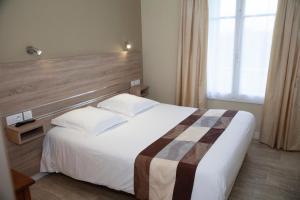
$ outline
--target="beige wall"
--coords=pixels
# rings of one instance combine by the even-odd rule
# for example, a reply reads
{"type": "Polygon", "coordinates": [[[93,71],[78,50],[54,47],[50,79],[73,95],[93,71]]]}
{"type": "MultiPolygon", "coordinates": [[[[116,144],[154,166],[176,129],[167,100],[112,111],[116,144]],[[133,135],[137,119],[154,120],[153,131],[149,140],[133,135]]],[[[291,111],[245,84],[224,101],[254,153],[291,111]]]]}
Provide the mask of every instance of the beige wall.
{"type": "Polygon", "coordinates": [[[156,99],[168,103],[175,103],[175,91],[177,54],[178,26],[179,14],[178,16],[179,8],[179,0],[141,0],[142,19],[143,51],[143,61],[144,83],[150,86],[150,98],[156,99]]]}
{"type": "MultiPolygon", "coordinates": [[[[142,0],[141,6],[142,16],[142,27],[143,49],[143,66],[145,83],[150,86],[150,97],[166,103],[175,103],[175,87],[176,75],[177,53],[179,23],[180,7],[180,0],[142,0]]],[[[257,120],[257,127],[260,126],[262,106],[255,104],[242,103],[211,100],[207,103],[210,108],[214,108],[237,109],[249,111],[255,115],[257,120]]]]}
{"type": "Polygon", "coordinates": [[[36,57],[26,55],[25,48],[28,45],[33,45],[40,48],[44,51],[42,58],[46,58],[61,57],[73,55],[91,54],[105,52],[113,52],[120,51],[124,41],[128,40],[132,43],[134,48],[141,50],[141,29],[140,0],[0,0],[0,62],[18,61],[32,59],[36,59],[36,57]]]}

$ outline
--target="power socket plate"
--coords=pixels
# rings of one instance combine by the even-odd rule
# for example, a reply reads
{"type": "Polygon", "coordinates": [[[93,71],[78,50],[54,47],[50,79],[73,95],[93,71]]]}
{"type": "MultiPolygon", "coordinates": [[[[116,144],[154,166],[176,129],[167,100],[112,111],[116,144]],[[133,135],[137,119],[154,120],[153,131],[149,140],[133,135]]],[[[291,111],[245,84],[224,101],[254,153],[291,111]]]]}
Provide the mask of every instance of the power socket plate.
{"type": "Polygon", "coordinates": [[[11,115],[7,117],[6,118],[7,125],[11,125],[15,124],[19,122],[22,122],[23,121],[23,117],[22,113],[18,113],[18,114],[11,115]]]}
{"type": "Polygon", "coordinates": [[[33,115],[32,117],[32,111],[31,110],[23,112],[24,121],[25,120],[32,119],[33,115]]]}
{"type": "Polygon", "coordinates": [[[140,79],[135,79],[137,80],[132,80],[131,83],[131,87],[134,86],[140,85],[140,79]]]}

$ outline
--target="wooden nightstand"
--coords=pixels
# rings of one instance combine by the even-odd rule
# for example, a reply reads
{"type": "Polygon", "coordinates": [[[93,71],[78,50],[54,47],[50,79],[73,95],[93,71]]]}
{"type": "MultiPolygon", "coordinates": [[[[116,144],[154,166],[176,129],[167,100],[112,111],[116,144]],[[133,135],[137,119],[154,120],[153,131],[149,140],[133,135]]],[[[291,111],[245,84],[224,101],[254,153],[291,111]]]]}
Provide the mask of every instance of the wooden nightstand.
{"type": "Polygon", "coordinates": [[[131,94],[138,96],[146,97],[149,93],[149,86],[142,85],[139,85],[131,87],[130,91],[130,95],[131,94]]]}
{"type": "Polygon", "coordinates": [[[13,181],[16,198],[16,200],[30,200],[31,198],[29,187],[30,186],[36,182],[31,178],[24,175],[12,169],[11,172],[12,177],[13,181]]]}
{"type": "Polygon", "coordinates": [[[15,125],[8,126],[6,127],[6,131],[8,139],[12,142],[18,144],[22,144],[31,141],[40,137],[44,136],[44,127],[42,122],[38,120],[37,121],[18,127],[13,126],[15,125]]]}

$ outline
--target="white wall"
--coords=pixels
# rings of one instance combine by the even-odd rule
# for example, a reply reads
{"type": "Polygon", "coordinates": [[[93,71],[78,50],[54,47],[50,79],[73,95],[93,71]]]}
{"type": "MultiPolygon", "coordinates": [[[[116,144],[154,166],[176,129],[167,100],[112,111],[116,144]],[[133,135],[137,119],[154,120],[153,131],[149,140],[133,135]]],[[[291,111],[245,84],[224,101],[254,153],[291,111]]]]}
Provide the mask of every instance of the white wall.
{"type": "MultiPolygon", "coordinates": [[[[144,83],[150,86],[150,96],[148,97],[167,103],[175,103],[176,74],[177,56],[178,36],[180,12],[180,0],[141,0],[142,27],[143,61],[144,79],[144,83]]],[[[257,131],[259,128],[261,119],[262,105],[244,103],[209,100],[208,105],[209,108],[214,108],[237,109],[249,111],[255,115],[257,120],[257,131]]]]}

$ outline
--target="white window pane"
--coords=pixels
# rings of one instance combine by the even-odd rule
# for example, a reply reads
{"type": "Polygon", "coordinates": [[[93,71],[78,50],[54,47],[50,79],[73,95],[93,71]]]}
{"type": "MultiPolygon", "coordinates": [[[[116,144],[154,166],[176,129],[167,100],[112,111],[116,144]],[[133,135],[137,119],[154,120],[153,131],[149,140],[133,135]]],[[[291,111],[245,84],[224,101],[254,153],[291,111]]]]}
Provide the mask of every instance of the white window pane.
{"type": "Polygon", "coordinates": [[[248,96],[257,97],[264,97],[269,63],[272,39],[273,29],[275,17],[273,16],[269,16],[267,17],[253,17],[245,18],[243,30],[242,49],[240,72],[239,94],[248,96]]]}
{"type": "Polygon", "coordinates": [[[212,18],[225,17],[235,16],[236,10],[236,0],[210,0],[209,3],[209,9],[210,15],[212,18]]]}
{"type": "Polygon", "coordinates": [[[279,0],[246,0],[245,7],[245,15],[250,15],[267,14],[275,14],[277,9],[277,1],[279,0]]]}
{"type": "Polygon", "coordinates": [[[210,20],[209,33],[208,56],[208,68],[207,72],[208,80],[208,96],[210,97],[225,96],[231,94],[232,90],[233,63],[234,49],[234,42],[235,20],[233,19],[221,19],[217,20],[210,20]]]}

